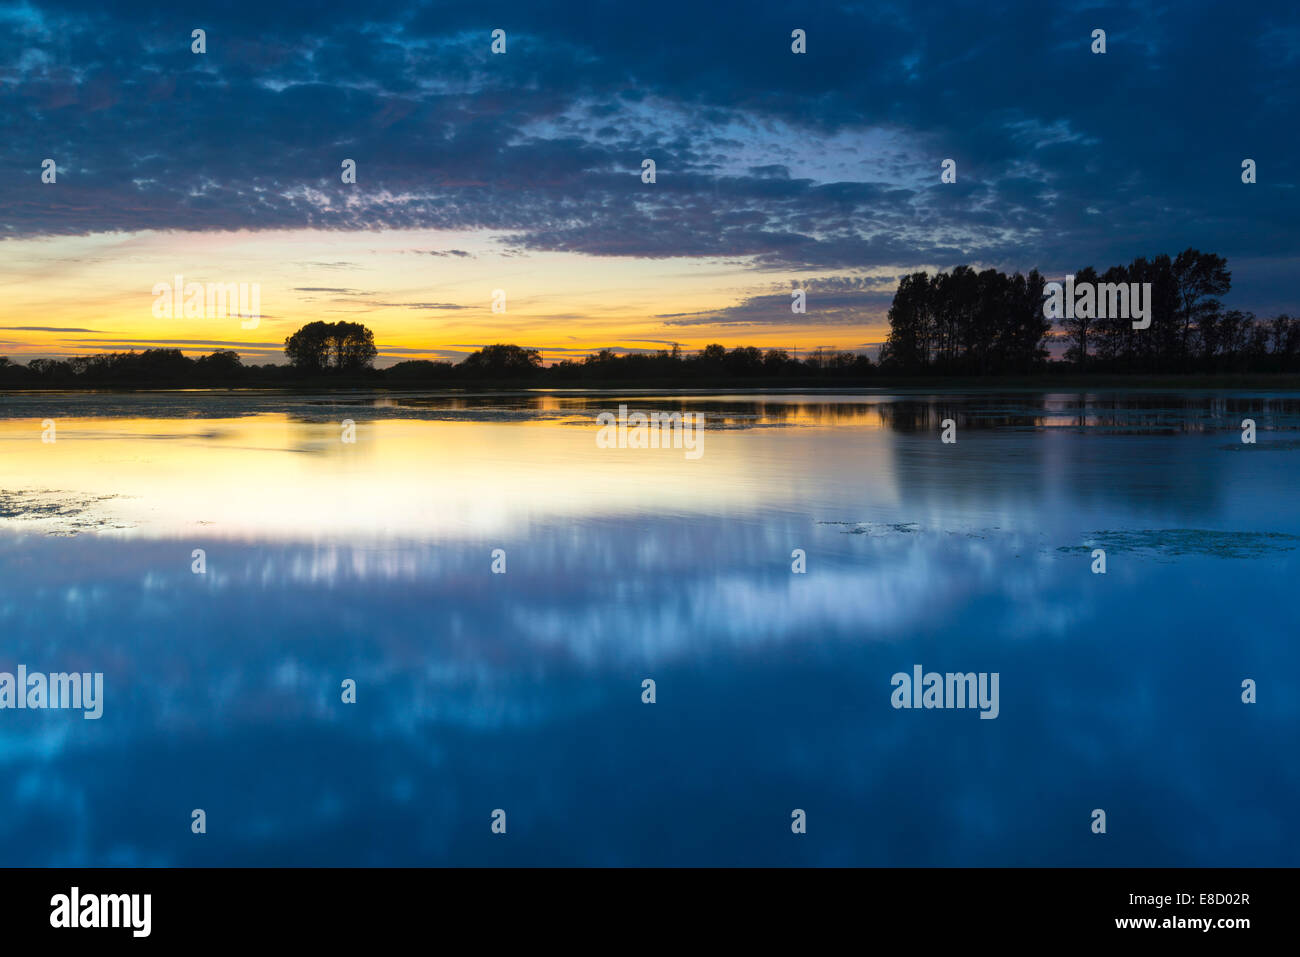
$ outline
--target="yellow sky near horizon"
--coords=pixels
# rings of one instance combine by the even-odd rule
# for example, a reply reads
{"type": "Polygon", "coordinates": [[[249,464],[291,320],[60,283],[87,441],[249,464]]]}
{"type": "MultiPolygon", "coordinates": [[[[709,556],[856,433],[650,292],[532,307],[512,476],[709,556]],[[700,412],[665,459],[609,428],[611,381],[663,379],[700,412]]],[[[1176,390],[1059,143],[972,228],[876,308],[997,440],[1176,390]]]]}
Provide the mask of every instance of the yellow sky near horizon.
{"type": "Polygon", "coordinates": [[[858,350],[884,339],[884,319],[818,324],[814,296],[807,315],[789,313],[789,286],[821,273],[756,270],[746,262],[713,258],[646,259],[513,250],[494,233],[411,230],[366,233],[292,229],[288,231],[105,234],[4,240],[0,269],[4,305],[0,317],[0,353],[16,361],[166,346],[197,356],[223,347],[237,350],[246,362],[283,362],[282,340],[307,321],[360,321],[374,331],[382,365],[409,358],[456,358],[494,341],[539,348],[548,362],[601,349],[658,349],[676,341],[689,352],[711,342],[809,350],[819,346],[858,350]],[[255,328],[245,329],[237,316],[158,318],[154,313],[156,283],[173,284],[177,275],[187,283],[257,283],[261,316],[255,328]],[[764,295],[773,296],[772,309],[746,310],[746,322],[697,321],[764,295]],[[505,290],[505,313],[493,313],[491,300],[496,289],[505,290]]]}

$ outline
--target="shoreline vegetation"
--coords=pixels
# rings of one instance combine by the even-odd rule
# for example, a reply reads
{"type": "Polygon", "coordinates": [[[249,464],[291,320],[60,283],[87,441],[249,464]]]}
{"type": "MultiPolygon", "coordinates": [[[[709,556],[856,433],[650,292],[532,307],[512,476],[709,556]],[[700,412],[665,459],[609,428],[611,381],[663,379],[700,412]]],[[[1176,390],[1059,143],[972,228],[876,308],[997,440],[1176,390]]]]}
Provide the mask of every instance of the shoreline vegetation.
{"type": "Polygon", "coordinates": [[[22,365],[0,355],[0,391],[226,389],[394,390],[671,388],[675,389],[922,388],[1300,388],[1300,319],[1281,314],[1269,320],[1223,306],[1219,298],[1230,290],[1231,274],[1223,257],[1190,249],[1099,271],[1087,266],[1067,276],[1065,312],[1055,329],[1043,297],[1061,298],[1059,287],[1034,270],[1027,276],[961,266],[932,276],[921,271],[901,277],[888,313],[890,331],[876,362],[860,352],[818,348],[801,356],[788,349],[709,345],[689,355],[677,345],[655,352],[618,353],[609,349],[545,366],[539,350],[513,344],[486,345],[460,361],[413,359],[376,370],[374,332],[359,323],[314,321],[285,339],[286,364],[246,365],[233,349],[192,358],[171,347],[61,359],[39,358],[22,365]],[[1125,288],[1144,293],[1140,313],[1130,314],[1125,288]]]}
{"type": "Polygon", "coordinates": [[[296,378],[273,382],[211,384],[207,383],[83,383],[16,385],[0,380],[0,395],[50,392],[107,393],[159,392],[310,393],[464,393],[487,392],[588,393],[666,390],[685,394],[825,392],[870,392],[895,391],[949,393],[964,391],[1122,391],[1255,390],[1300,393],[1300,373],[1239,373],[1158,375],[1093,373],[1081,374],[1067,370],[1031,375],[945,376],[900,376],[883,374],[860,378],[799,377],[698,380],[670,379],[594,379],[577,382],[554,382],[535,379],[472,379],[429,381],[388,381],[375,376],[296,378]]]}

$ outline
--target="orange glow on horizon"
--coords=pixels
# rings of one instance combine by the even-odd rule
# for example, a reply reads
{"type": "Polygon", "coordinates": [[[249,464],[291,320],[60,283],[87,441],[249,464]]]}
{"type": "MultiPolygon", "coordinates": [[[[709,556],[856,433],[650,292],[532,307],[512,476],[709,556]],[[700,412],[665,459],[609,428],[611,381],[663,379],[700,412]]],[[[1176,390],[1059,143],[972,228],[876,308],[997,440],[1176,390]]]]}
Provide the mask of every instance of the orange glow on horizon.
{"type": "Polygon", "coordinates": [[[302,325],[313,320],[362,322],[374,331],[381,367],[415,357],[456,360],[484,345],[503,341],[539,350],[548,364],[610,348],[618,352],[667,349],[674,342],[689,354],[710,343],[809,352],[818,347],[861,351],[884,340],[884,316],[864,316],[862,322],[818,323],[815,300],[805,316],[772,312],[737,314],[736,309],[755,297],[778,296],[794,280],[816,275],[757,271],[743,263],[713,259],[662,259],[600,258],[570,253],[514,252],[494,234],[402,230],[364,234],[298,230],[257,232],[146,233],[7,240],[0,275],[8,295],[0,329],[0,354],[17,361],[169,346],[193,357],[226,348],[239,352],[245,363],[283,362],[283,339],[302,325]],[[173,284],[177,275],[186,283],[257,283],[261,316],[254,328],[243,328],[237,315],[161,318],[153,314],[155,284],[173,284]],[[505,291],[505,312],[491,309],[495,290],[505,291]]]}

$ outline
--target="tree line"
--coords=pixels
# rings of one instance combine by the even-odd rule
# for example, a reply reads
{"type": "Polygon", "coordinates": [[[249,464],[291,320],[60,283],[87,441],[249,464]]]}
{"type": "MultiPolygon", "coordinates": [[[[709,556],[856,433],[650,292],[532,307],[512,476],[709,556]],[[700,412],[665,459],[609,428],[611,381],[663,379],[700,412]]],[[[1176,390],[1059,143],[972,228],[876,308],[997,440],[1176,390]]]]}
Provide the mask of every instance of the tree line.
{"type": "Polygon", "coordinates": [[[1136,330],[1129,315],[1101,315],[1095,306],[1053,322],[1044,316],[1047,281],[1036,269],[1026,276],[960,266],[934,275],[918,272],[902,277],[889,311],[890,333],[880,355],[880,371],[893,374],[970,375],[1031,373],[1053,366],[1077,372],[1112,373],[1300,372],[1300,319],[1283,314],[1270,319],[1257,319],[1253,313],[1225,309],[1220,298],[1231,288],[1231,274],[1223,257],[1190,248],[1174,256],[1141,257],[1099,273],[1093,266],[1075,271],[1073,286],[1138,285],[1149,291],[1150,326],[1136,330]],[[1058,344],[1059,359],[1050,359],[1053,343],[1058,344]]]}
{"type": "Polygon", "coordinates": [[[728,381],[846,384],[865,380],[875,368],[867,357],[847,351],[817,349],[802,358],[785,349],[731,348],[714,343],[690,355],[677,346],[649,353],[619,355],[610,350],[545,366],[538,350],[511,344],[494,344],[475,351],[458,363],[442,360],[406,360],[384,369],[374,369],[373,333],[361,326],[362,332],[339,331],[329,336],[300,330],[285,341],[289,364],[245,364],[234,350],[221,350],[192,359],[175,348],[159,348],[64,359],[39,358],[22,365],[0,356],[0,388],[250,387],[447,387],[493,385],[616,385],[640,382],[707,386],[728,381]]]}
{"type": "Polygon", "coordinates": [[[819,348],[800,357],[794,349],[710,346],[689,354],[676,345],[653,352],[618,354],[610,349],[544,366],[539,350],[499,343],[475,351],[459,363],[442,360],[406,360],[382,370],[372,367],[378,354],[372,330],[356,322],[309,322],[284,340],[287,364],[245,364],[233,349],[191,359],[172,347],[61,359],[39,358],[22,365],[0,356],[0,388],[253,387],[455,387],[461,385],[603,386],[642,383],[707,387],[727,383],[761,385],[869,384],[876,377],[1033,375],[1067,373],[1123,374],[1250,373],[1300,372],[1300,318],[1257,319],[1252,313],[1224,309],[1220,298],[1230,290],[1231,274],[1223,257],[1189,248],[1176,256],[1163,255],[1105,269],[1083,268],[1074,273],[1074,284],[1149,284],[1149,327],[1135,330],[1130,318],[1081,309],[1055,324],[1044,315],[1048,281],[1035,269],[1026,276],[960,266],[934,275],[919,271],[902,277],[888,313],[889,331],[877,364],[858,352],[819,348]]]}

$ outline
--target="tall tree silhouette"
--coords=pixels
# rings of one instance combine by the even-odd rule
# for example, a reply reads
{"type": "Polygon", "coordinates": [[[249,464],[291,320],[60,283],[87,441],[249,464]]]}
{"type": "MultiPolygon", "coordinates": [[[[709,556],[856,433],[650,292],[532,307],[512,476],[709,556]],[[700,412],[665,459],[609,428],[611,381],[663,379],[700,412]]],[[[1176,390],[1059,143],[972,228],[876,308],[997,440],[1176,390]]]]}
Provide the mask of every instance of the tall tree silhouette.
{"type": "Polygon", "coordinates": [[[1011,277],[991,268],[978,273],[966,266],[957,266],[951,273],[941,272],[932,277],[922,272],[902,276],[889,311],[890,334],[881,351],[881,367],[907,372],[930,371],[945,373],[986,374],[1002,372],[1029,372],[1041,364],[1048,354],[1044,344],[1051,327],[1043,315],[1042,296],[1045,280],[1035,269],[1028,278],[1018,273],[1011,277]]]}
{"type": "Polygon", "coordinates": [[[1173,275],[1177,290],[1178,302],[1178,361],[1184,365],[1192,355],[1194,343],[1193,336],[1200,333],[1204,325],[1212,325],[1221,308],[1218,298],[1230,290],[1231,274],[1223,257],[1189,248],[1177,255],[1172,264],[1173,275]]]}
{"type": "MultiPolygon", "coordinates": [[[[1085,303],[1072,304],[1067,303],[1067,317],[1060,319],[1069,344],[1064,358],[1083,369],[1087,367],[1090,343],[1094,334],[1096,309],[1094,298],[1092,306],[1085,303]]],[[[1077,271],[1074,280],[1074,288],[1078,289],[1081,284],[1096,284],[1098,277],[1095,269],[1089,266],[1077,271]]]]}

